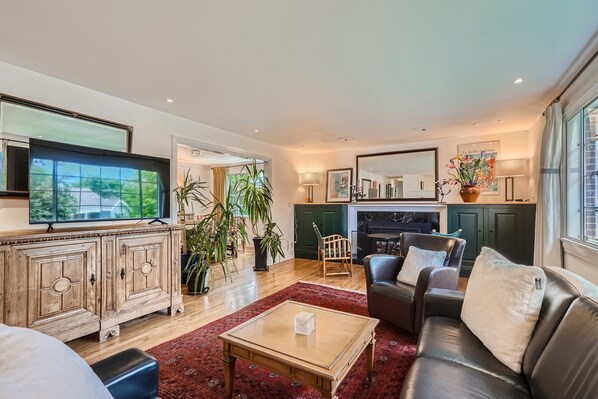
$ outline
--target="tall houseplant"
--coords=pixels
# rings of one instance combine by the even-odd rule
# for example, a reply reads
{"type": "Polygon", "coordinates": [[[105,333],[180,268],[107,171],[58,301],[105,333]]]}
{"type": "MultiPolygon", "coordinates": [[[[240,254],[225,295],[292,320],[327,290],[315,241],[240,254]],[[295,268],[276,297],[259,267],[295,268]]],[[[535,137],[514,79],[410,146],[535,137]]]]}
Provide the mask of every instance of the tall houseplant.
{"type": "Polygon", "coordinates": [[[239,203],[244,211],[252,228],[255,253],[255,263],[254,270],[259,271],[265,271],[269,269],[267,265],[267,256],[269,253],[274,263],[279,255],[284,258],[284,253],[282,247],[282,232],[278,226],[272,219],[272,215],[271,208],[273,200],[272,187],[270,181],[265,175],[264,170],[258,167],[254,159],[251,164],[244,166],[240,173],[236,187],[239,203]]]}
{"type": "Polygon", "coordinates": [[[196,202],[205,207],[210,204],[210,199],[203,193],[207,188],[205,182],[201,182],[199,179],[194,180],[190,174],[190,168],[184,174],[182,183],[180,184],[173,190],[175,194],[178,207],[177,214],[177,222],[180,224],[184,224],[185,220],[185,211],[186,207],[191,206],[193,209],[193,202],[196,202]]]}
{"type": "Polygon", "coordinates": [[[229,261],[228,252],[235,253],[237,249],[237,233],[245,243],[248,238],[243,224],[237,224],[236,215],[240,213],[240,208],[237,202],[232,199],[232,192],[236,188],[229,186],[226,193],[225,203],[215,201],[212,211],[190,229],[187,234],[189,253],[189,258],[185,266],[188,294],[201,294],[207,292],[213,284],[213,272],[212,265],[217,264],[222,268],[225,280],[229,277],[232,270],[237,268],[233,260],[229,261]]]}

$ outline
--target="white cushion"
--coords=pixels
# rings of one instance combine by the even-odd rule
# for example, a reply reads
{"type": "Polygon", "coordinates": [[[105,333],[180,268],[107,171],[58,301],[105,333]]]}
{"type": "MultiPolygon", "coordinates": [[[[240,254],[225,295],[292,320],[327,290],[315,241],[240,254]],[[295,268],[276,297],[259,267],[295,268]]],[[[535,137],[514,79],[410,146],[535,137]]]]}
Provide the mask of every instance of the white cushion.
{"type": "Polygon", "coordinates": [[[85,398],[94,399],[110,399],[112,396],[102,382],[85,361],[66,345],[54,338],[30,329],[10,327],[0,323],[0,398],[46,398],[77,399],[85,398]]]}
{"type": "Polygon", "coordinates": [[[443,266],[447,255],[446,251],[434,251],[422,249],[412,246],[410,246],[402,267],[397,277],[397,281],[405,283],[414,286],[416,285],[421,270],[428,267],[439,267],[443,266]]]}
{"type": "Polygon", "coordinates": [[[546,280],[545,272],[539,267],[514,264],[494,250],[484,247],[475,262],[466,290],[461,317],[467,326],[497,359],[514,371],[520,373],[522,360],[539,315],[544,295],[546,280]]]}

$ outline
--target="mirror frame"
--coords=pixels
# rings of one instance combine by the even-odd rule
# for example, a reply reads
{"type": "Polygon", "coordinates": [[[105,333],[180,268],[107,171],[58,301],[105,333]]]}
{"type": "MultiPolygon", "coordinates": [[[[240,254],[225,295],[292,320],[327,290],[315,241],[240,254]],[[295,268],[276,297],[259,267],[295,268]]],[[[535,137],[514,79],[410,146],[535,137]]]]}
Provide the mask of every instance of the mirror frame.
{"type": "MultiPolygon", "coordinates": [[[[4,93],[0,93],[0,103],[3,102],[15,104],[35,109],[70,117],[74,119],[78,119],[102,125],[113,127],[124,130],[126,130],[126,152],[131,154],[132,148],[132,144],[133,126],[123,124],[95,117],[64,109],[48,105],[25,99],[9,95],[4,93]]],[[[2,191],[0,189],[0,199],[4,198],[9,199],[13,198],[16,199],[18,198],[25,199],[29,197],[29,192],[15,191],[6,190],[2,191]]],[[[21,142],[18,140],[13,140],[9,139],[8,141],[14,141],[21,142]]]]}
{"type": "MultiPolygon", "coordinates": [[[[438,163],[438,146],[433,148],[429,148],[409,150],[385,152],[368,154],[356,155],[356,176],[355,185],[359,184],[359,164],[360,158],[364,158],[380,156],[384,156],[402,154],[422,152],[429,152],[434,151],[434,181],[437,182],[439,174],[438,163]]],[[[359,202],[402,202],[425,201],[438,201],[438,193],[435,187],[434,192],[436,196],[429,198],[379,198],[371,199],[369,198],[355,199],[359,202]]]]}

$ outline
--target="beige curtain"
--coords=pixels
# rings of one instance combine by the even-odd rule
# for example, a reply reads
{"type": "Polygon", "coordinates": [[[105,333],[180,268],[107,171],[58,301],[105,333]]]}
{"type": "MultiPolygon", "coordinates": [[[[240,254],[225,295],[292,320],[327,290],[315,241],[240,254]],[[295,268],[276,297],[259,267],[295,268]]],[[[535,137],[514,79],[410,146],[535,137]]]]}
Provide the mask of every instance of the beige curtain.
{"type": "Polygon", "coordinates": [[[214,167],[216,168],[212,168],[213,182],[213,193],[215,200],[223,204],[225,200],[226,180],[226,168],[218,167],[214,167]]]}
{"type": "Polygon", "coordinates": [[[561,234],[561,206],[560,173],[562,146],[562,113],[561,106],[558,102],[549,106],[545,111],[546,124],[543,132],[540,159],[540,171],[536,212],[534,259],[534,265],[541,266],[561,266],[560,238],[561,234]]]}

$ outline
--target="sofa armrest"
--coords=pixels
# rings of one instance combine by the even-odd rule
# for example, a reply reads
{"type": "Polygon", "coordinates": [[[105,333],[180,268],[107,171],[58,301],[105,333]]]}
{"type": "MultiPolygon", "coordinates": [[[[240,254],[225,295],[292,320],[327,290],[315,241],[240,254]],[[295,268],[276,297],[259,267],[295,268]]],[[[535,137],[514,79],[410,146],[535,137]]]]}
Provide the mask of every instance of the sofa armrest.
{"type": "Polygon", "coordinates": [[[424,305],[423,314],[424,319],[431,316],[439,316],[452,318],[460,320],[460,318],[464,297],[464,293],[459,291],[446,289],[432,288],[425,293],[424,298],[424,305]]]}
{"type": "Polygon", "coordinates": [[[418,277],[414,294],[414,303],[415,307],[414,322],[414,332],[418,335],[423,321],[424,295],[430,288],[438,288],[452,290],[456,290],[458,285],[458,269],[453,267],[428,267],[423,269],[422,269],[418,277]]]}
{"type": "Polygon", "coordinates": [[[380,254],[375,254],[373,255],[369,255],[364,258],[364,268],[366,280],[366,287],[368,291],[371,285],[379,281],[396,280],[405,258],[399,256],[380,254]]]}
{"type": "Polygon", "coordinates": [[[137,348],[132,348],[118,353],[105,359],[91,365],[92,369],[108,389],[112,396],[116,399],[121,399],[134,398],[141,399],[154,398],[158,396],[158,377],[159,367],[156,359],[137,348]]]}

